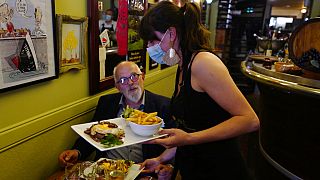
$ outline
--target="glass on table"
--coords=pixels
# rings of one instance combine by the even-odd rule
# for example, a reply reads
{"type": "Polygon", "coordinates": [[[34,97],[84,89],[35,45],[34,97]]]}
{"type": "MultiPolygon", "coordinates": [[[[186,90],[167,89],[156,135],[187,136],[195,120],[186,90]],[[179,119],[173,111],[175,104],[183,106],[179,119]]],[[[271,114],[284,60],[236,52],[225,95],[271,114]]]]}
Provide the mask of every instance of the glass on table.
{"type": "Polygon", "coordinates": [[[87,180],[95,180],[96,176],[97,164],[91,161],[85,161],[81,163],[80,168],[80,173],[83,177],[84,178],[87,180]]]}
{"type": "Polygon", "coordinates": [[[116,170],[110,171],[105,170],[105,176],[107,180],[124,180],[125,176],[125,173],[124,172],[120,170],[116,170]]]}
{"type": "Polygon", "coordinates": [[[79,180],[81,179],[80,175],[81,177],[80,170],[80,163],[76,163],[78,164],[67,164],[67,166],[65,168],[64,179],[67,180],[79,180]]]}

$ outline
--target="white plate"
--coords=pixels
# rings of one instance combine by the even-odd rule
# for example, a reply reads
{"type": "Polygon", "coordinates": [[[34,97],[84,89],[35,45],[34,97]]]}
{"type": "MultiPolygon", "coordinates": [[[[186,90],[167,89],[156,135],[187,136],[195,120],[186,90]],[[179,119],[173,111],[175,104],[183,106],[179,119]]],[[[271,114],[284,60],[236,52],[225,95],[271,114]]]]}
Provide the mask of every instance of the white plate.
{"type": "Polygon", "coordinates": [[[124,143],[121,145],[117,145],[113,147],[106,147],[102,144],[99,142],[94,141],[89,135],[84,133],[86,129],[91,127],[91,125],[96,124],[99,122],[93,122],[82,124],[75,125],[71,126],[72,129],[88,142],[99,150],[101,151],[105,151],[118,148],[127,146],[144,142],[154,139],[156,139],[167,135],[165,134],[162,135],[156,134],[152,136],[140,136],[134,133],[129,126],[127,126],[124,118],[114,118],[116,119],[102,120],[100,121],[108,121],[117,124],[119,128],[124,129],[125,133],[125,137],[123,139],[124,143]]]}

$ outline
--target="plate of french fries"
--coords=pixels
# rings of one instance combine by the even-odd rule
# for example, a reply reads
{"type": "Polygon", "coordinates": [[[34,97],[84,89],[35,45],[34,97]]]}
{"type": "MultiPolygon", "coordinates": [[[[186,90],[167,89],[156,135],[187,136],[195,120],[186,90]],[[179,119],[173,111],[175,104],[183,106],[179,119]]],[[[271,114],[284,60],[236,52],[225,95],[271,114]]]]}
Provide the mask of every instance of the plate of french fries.
{"type": "Polygon", "coordinates": [[[123,116],[129,125],[132,131],[138,135],[143,136],[152,136],[158,132],[159,130],[163,125],[163,120],[159,117],[157,116],[157,112],[155,112],[147,113],[139,110],[133,109],[127,106],[125,110],[124,111],[123,116]]]}

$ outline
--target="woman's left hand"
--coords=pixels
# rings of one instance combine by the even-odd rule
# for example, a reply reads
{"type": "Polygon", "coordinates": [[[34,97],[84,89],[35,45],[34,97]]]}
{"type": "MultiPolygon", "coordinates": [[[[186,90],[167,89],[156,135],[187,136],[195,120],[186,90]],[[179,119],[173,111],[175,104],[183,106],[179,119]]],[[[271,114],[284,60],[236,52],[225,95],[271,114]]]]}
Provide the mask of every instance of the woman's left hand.
{"type": "Polygon", "coordinates": [[[159,144],[167,148],[170,148],[190,144],[191,135],[188,133],[182,130],[178,129],[166,129],[159,131],[159,134],[168,134],[168,136],[164,138],[157,139],[149,141],[148,140],[148,144],[159,144]]]}

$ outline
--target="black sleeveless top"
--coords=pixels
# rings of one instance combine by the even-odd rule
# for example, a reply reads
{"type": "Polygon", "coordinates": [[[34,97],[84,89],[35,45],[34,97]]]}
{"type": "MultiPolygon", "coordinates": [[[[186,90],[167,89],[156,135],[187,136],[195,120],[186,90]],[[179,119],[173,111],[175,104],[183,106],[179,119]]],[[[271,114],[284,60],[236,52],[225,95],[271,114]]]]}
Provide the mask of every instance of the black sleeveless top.
{"type": "MultiPolygon", "coordinates": [[[[176,155],[176,165],[183,179],[220,179],[224,180],[229,179],[248,179],[247,172],[237,143],[235,138],[224,140],[200,144],[194,145],[190,145],[178,147],[176,155]]],[[[191,85],[191,68],[194,58],[198,52],[191,59],[189,67],[184,68],[182,83],[179,94],[177,94],[178,84],[179,86],[179,77],[180,69],[177,70],[175,91],[171,101],[171,113],[177,124],[177,127],[187,132],[192,132],[204,130],[214,126],[230,118],[232,116],[221,107],[205,92],[199,92],[194,90],[191,85]]]]}

